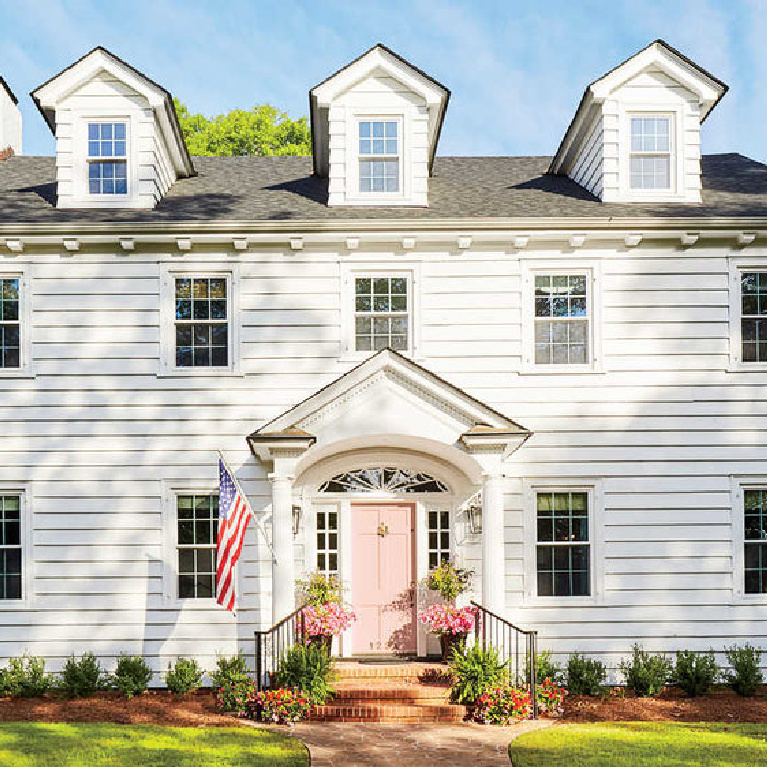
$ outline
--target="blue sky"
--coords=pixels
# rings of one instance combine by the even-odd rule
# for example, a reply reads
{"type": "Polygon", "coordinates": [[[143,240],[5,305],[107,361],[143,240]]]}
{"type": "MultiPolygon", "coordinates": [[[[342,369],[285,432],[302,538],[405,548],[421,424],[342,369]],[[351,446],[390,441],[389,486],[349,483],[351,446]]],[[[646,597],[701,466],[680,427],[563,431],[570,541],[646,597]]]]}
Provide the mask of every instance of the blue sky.
{"type": "Polygon", "coordinates": [[[96,45],[102,44],[166,87],[194,110],[210,115],[267,101],[296,117],[307,113],[309,88],[380,40],[452,89],[452,97],[439,149],[439,154],[551,154],[555,150],[587,83],[660,36],[729,84],[731,89],[704,125],[703,152],[737,151],[763,161],[767,160],[764,124],[767,120],[767,0],[341,0],[110,0],[0,0],[0,72],[19,98],[24,115],[24,154],[52,154],[54,141],[27,93],[96,45]]]}

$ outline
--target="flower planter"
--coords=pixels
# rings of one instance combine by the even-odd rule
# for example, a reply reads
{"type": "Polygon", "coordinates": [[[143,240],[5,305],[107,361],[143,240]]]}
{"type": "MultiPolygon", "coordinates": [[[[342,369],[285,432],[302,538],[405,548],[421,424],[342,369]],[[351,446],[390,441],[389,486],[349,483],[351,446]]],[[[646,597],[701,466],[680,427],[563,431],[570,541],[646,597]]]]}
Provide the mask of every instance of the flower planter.
{"type": "Polygon", "coordinates": [[[307,640],[308,644],[314,645],[326,649],[329,656],[331,652],[333,636],[321,634],[322,635],[314,635],[308,636],[307,640]]]}
{"type": "Polygon", "coordinates": [[[459,649],[465,646],[467,635],[465,632],[453,633],[455,634],[446,633],[440,634],[440,641],[442,657],[442,661],[446,663],[450,661],[454,647],[459,649]]]}

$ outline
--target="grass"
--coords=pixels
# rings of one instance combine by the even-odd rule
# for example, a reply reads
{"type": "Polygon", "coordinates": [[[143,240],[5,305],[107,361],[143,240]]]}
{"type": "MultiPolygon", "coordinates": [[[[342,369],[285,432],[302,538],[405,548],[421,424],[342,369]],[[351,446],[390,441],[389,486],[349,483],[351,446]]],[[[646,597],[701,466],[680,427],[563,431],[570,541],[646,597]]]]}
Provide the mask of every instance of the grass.
{"type": "Polygon", "coordinates": [[[575,724],[557,726],[524,734],[510,744],[509,752],[514,767],[750,767],[767,766],[767,724],[681,723],[623,723],[575,724]]]}
{"type": "Polygon", "coordinates": [[[195,767],[306,767],[309,763],[307,750],[298,740],[269,731],[247,728],[184,728],[141,725],[42,723],[0,723],[0,767],[85,767],[195,767]]]}

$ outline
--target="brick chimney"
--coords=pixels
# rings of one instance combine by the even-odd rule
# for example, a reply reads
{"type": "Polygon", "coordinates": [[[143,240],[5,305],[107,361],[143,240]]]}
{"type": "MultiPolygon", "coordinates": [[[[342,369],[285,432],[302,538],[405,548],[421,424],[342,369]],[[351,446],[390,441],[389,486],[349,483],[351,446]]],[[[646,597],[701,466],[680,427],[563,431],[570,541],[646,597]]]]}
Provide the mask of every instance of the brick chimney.
{"type": "Polygon", "coordinates": [[[0,74],[0,161],[7,159],[15,154],[20,154],[22,150],[22,118],[17,99],[4,79],[0,74]]]}
{"type": "Polygon", "coordinates": [[[14,151],[12,147],[8,147],[5,149],[0,151],[0,162],[9,158],[14,155],[14,151]]]}

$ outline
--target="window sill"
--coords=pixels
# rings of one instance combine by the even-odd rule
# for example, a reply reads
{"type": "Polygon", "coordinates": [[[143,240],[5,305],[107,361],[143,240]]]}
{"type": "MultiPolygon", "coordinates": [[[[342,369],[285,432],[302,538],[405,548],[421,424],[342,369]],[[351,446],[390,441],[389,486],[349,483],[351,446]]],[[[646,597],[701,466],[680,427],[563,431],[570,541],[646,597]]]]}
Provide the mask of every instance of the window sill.
{"type": "Polygon", "coordinates": [[[559,596],[553,597],[527,596],[524,601],[524,606],[533,608],[548,607],[560,608],[567,607],[593,607],[601,605],[601,601],[597,596],[583,597],[563,597],[559,596]]]}
{"type": "Polygon", "coordinates": [[[570,366],[562,365],[548,365],[530,366],[528,365],[521,368],[518,372],[519,375],[604,375],[606,371],[600,367],[575,365],[570,366]]]}
{"type": "Polygon", "coordinates": [[[747,363],[735,362],[730,364],[727,368],[725,372],[730,373],[767,373],[767,361],[763,363],[747,363]]]}
{"type": "Polygon", "coordinates": [[[19,368],[17,369],[0,369],[0,379],[6,378],[11,379],[34,379],[38,376],[34,372],[27,368],[19,368]]]}
{"type": "Polygon", "coordinates": [[[237,368],[233,369],[227,367],[226,369],[209,367],[210,368],[191,368],[165,369],[157,373],[157,378],[189,378],[210,377],[214,378],[227,377],[245,377],[245,374],[237,368]]]}

